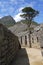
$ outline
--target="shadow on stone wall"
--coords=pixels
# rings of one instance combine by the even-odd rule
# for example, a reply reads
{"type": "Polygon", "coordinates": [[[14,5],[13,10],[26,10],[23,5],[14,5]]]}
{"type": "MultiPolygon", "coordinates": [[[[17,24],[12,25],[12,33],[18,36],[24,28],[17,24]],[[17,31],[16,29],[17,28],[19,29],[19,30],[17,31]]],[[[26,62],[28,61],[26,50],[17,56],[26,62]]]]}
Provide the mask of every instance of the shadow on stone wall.
{"type": "Polygon", "coordinates": [[[28,56],[26,51],[25,48],[20,48],[22,49],[18,51],[20,52],[18,52],[16,58],[11,65],[30,65],[28,56]]]}
{"type": "Polygon", "coordinates": [[[19,49],[20,49],[20,44],[17,36],[14,35],[11,31],[7,29],[4,25],[0,24],[0,65],[9,65],[13,59],[14,59],[16,54],[17,54],[19,49]]]}
{"type": "Polygon", "coordinates": [[[43,48],[42,46],[41,51],[42,57],[43,55],[43,48]]]}

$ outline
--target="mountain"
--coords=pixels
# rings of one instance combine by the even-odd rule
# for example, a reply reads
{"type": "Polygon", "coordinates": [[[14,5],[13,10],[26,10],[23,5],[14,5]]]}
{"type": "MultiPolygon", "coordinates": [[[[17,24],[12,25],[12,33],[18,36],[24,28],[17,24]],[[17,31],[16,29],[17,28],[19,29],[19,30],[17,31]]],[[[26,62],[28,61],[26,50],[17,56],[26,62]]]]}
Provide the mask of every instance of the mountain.
{"type": "Polygon", "coordinates": [[[0,19],[0,23],[1,23],[7,27],[13,26],[16,22],[15,21],[11,16],[5,16],[0,19]]]}
{"type": "MultiPolygon", "coordinates": [[[[39,25],[37,22],[33,21],[31,22],[31,26],[30,25],[31,29],[35,29],[33,28],[39,25]]],[[[30,22],[29,22],[26,20],[22,20],[16,23],[19,24],[20,22],[27,25],[28,27],[28,25],[30,22]]],[[[27,29],[28,31],[28,28],[27,29]]]]}
{"type": "Polygon", "coordinates": [[[27,25],[22,23],[21,21],[20,23],[18,23],[11,27],[9,27],[10,30],[16,34],[17,33],[22,32],[27,30],[27,25]]]}
{"type": "MultiPolygon", "coordinates": [[[[26,20],[22,20],[18,22],[13,26],[8,28],[12,31],[12,32],[16,34],[17,33],[24,32],[29,30],[28,25],[27,27],[28,21],[26,20]]],[[[39,23],[34,22],[32,22],[31,26],[31,30],[35,29],[33,28],[39,25],[37,24],[39,23]]]]}
{"type": "MultiPolygon", "coordinates": [[[[27,20],[22,20],[17,23],[23,22],[21,23],[28,24],[29,22],[27,20]]],[[[37,22],[33,21],[31,23],[33,25],[37,25],[35,26],[39,25],[37,22]]]]}

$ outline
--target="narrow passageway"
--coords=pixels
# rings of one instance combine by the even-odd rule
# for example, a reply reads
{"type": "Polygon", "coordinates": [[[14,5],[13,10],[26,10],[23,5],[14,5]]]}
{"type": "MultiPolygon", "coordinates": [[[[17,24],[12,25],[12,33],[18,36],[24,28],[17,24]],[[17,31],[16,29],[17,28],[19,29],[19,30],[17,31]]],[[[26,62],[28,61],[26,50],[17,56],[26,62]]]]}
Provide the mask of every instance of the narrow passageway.
{"type": "Polygon", "coordinates": [[[20,50],[19,51],[15,60],[12,65],[30,65],[28,56],[25,48],[23,48],[20,50]]]}
{"type": "Polygon", "coordinates": [[[16,58],[12,64],[13,65],[43,65],[43,62],[41,53],[40,49],[29,48],[25,47],[26,48],[22,48],[18,53],[16,57],[16,58]]]}

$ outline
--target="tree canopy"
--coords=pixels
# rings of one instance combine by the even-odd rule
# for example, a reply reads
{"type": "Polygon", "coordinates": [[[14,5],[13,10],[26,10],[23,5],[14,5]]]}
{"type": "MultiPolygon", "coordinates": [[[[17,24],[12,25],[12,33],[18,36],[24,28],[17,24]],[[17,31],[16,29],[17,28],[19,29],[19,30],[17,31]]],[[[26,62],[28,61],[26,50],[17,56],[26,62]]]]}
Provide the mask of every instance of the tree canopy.
{"type": "Polygon", "coordinates": [[[30,21],[34,19],[33,18],[37,16],[39,13],[39,12],[35,10],[31,7],[24,7],[26,8],[22,9],[22,12],[25,14],[19,15],[22,17],[30,21]]]}
{"type": "Polygon", "coordinates": [[[39,12],[35,10],[31,7],[26,7],[22,9],[23,14],[21,15],[20,16],[24,18],[28,21],[29,33],[29,42],[31,48],[31,29],[33,28],[30,27],[33,19],[35,18],[33,17],[36,17],[39,13],[39,12]]]}

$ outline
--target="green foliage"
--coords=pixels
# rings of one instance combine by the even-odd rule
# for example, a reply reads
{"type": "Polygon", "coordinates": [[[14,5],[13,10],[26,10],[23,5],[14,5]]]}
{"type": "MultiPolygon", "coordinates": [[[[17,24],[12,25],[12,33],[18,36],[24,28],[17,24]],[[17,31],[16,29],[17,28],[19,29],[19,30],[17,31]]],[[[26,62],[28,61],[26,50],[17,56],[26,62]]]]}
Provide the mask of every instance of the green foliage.
{"type": "Polygon", "coordinates": [[[30,7],[25,7],[26,8],[22,9],[22,12],[25,14],[19,15],[24,18],[25,18],[25,19],[30,21],[31,22],[32,21],[34,17],[37,17],[35,16],[39,14],[39,12],[30,7]]]}
{"type": "Polygon", "coordinates": [[[26,8],[22,9],[22,12],[25,14],[19,15],[25,19],[25,20],[29,21],[27,23],[29,31],[29,42],[31,48],[31,35],[30,35],[33,29],[31,26],[31,24],[35,16],[36,17],[39,13],[39,12],[30,7],[24,7],[26,8]]]}
{"type": "MultiPolygon", "coordinates": [[[[21,23],[28,24],[29,24],[29,21],[25,20],[22,20],[16,23],[18,23],[23,22],[21,23]]],[[[37,25],[35,26],[39,25],[37,22],[33,21],[30,23],[33,25],[37,25]]]]}
{"type": "Polygon", "coordinates": [[[26,8],[22,9],[22,12],[35,12],[35,10],[33,8],[29,7],[24,7],[26,8]]]}

